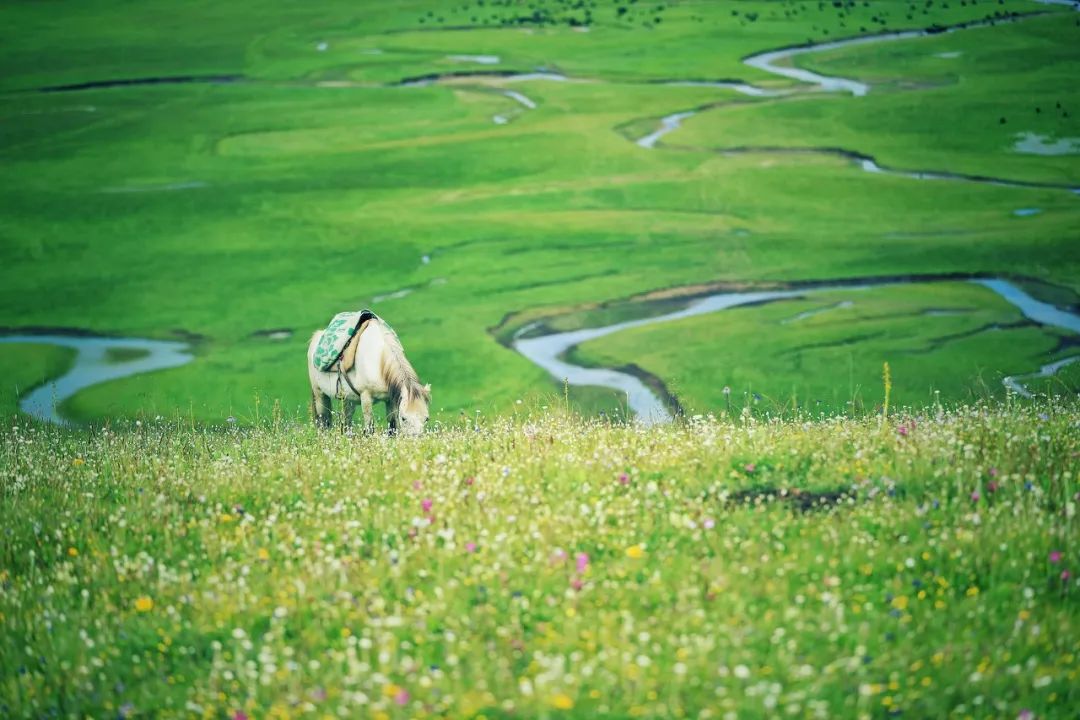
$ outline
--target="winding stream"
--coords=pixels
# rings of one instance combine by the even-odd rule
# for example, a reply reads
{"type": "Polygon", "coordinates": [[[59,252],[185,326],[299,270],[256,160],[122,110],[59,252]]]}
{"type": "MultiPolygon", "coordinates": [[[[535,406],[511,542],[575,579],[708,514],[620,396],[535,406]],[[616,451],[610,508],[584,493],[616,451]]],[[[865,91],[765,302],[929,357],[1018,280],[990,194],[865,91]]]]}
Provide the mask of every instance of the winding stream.
{"type": "MultiPolygon", "coordinates": [[[[534,326],[527,326],[518,331],[511,344],[513,348],[560,381],[564,380],[573,385],[605,387],[626,394],[628,408],[645,424],[670,421],[672,417],[670,409],[638,376],[615,369],[585,367],[573,364],[566,359],[566,354],[580,344],[628,329],[673,321],[751,304],[806,297],[825,291],[880,288],[892,285],[934,282],[955,282],[955,279],[916,279],[871,283],[853,281],[795,289],[717,293],[693,300],[683,309],[661,315],[616,323],[604,326],[549,334],[530,338],[522,337],[534,326]]],[[[1008,281],[1000,278],[981,278],[970,281],[989,289],[1014,306],[1028,319],[1039,324],[1065,329],[1080,334],[1080,315],[1065,311],[1036,299],[1008,281]]],[[[1042,367],[1046,377],[1075,360],[1074,358],[1042,367]]],[[[1020,394],[1029,395],[1015,378],[1005,378],[1005,384],[1020,394]]]]}
{"type": "Polygon", "coordinates": [[[50,345],[74,349],[76,354],[71,367],[65,374],[34,389],[20,398],[19,409],[37,419],[65,426],[71,422],[59,413],[59,406],[84,388],[109,381],[158,370],[178,367],[193,360],[187,343],[133,338],[113,338],[90,336],[58,335],[12,335],[0,337],[0,344],[27,344],[50,345]],[[126,359],[123,354],[136,354],[126,359]]]}
{"type": "MultiPolygon", "coordinates": [[[[827,92],[848,92],[855,96],[866,96],[872,87],[855,79],[830,76],[788,64],[793,57],[849,47],[912,38],[926,37],[963,30],[987,27],[1003,22],[1014,22],[1032,15],[1021,15],[971,22],[928,30],[906,30],[842,39],[830,42],[777,49],[751,55],[743,59],[743,64],[768,73],[817,86],[816,90],[827,92]]],[[[813,153],[844,156],[852,160],[864,171],[876,174],[885,174],[919,180],[955,180],[1007,187],[1060,189],[1080,194],[1080,186],[1010,180],[941,171],[915,171],[883,167],[872,157],[856,152],[834,148],[824,148],[738,147],[719,149],[725,153],[772,152],[813,153]]],[[[641,148],[654,149],[661,138],[679,128],[684,121],[698,113],[698,108],[674,113],[661,118],[659,129],[635,141],[641,148]]],[[[723,82],[680,81],[664,84],[727,87],[749,95],[774,96],[790,95],[794,91],[768,90],[743,83],[723,82]]],[[[1071,0],[1041,0],[1045,4],[1066,5],[1080,9],[1080,5],[1071,0]]],[[[1051,146],[1055,151],[1061,147],[1070,152],[1074,146],[1067,143],[1051,146]]]]}

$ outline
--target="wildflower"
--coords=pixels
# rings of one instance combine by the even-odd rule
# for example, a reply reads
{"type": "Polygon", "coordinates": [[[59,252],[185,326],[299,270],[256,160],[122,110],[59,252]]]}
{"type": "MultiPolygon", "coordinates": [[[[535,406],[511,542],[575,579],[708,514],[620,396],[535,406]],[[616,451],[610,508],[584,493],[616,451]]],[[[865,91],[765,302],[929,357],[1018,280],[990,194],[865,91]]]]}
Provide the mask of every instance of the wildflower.
{"type": "Polygon", "coordinates": [[[987,472],[989,476],[994,477],[998,476],[998,471],[996,467],[990,467],[987,472]]]}
{"type": "Polygon", "coordinates": [[[145,613],[153,609],[154,605],[154,601],[148,596],[141,596],[135,600],[134,606],[137,611],[145,613]]]}
{"type": "Polygon", "coordinates": [[[628,474],[624,472],[620,474],[618,478],[618,482],[622,485],[629,485],[629,478],[628,474]]]}
{"type": "Polygon", "coordinates": [[[79,554],[78,550],[74,547],[73,546],[68,548],[67,553],[70,557],[77,557],[79,554]]]}
{"type": "Polygon", "coordinates": [[[241,710],[236,710],[233,715],[233,720],[248,720],[248,716],[245,712],[241,710]]]}
{"type": "Polygon", "coordinates": [[[990,493],[993,493],[997,491],[999,486],[996,481],[992,481],[988,483],[987,488],[990,493]]]}
{"type": "Polygon", "coordinates": [[[908,605],[908,597],[903,595],[896,597],[892,600],[892,606],[896,609],[901,611],[906,609],[908,605]]]}
{"type": "Polygon", "coordinates": [[[980,498],[980,493],[977,491],[973,491],[975,492],[972,492],[970,497],[973,502],[978,502],[980,498]]]}
{"type": "Polygon", "coordinates": [[[625,552],[627,556],[633,559],[639,559],[644,556],[645,552],[643,546],[640,544],[636,544],[627,548],[625,552]]]}
{"type": "Polygon", "coordinates": [[[400,706],[405,706],[408,702],[410,698],[408,691],[403,688],[399,688],[397,692],[395,693],[393,698],[395,703],[400,706]]]}
{"type": "Polygon", "coordinates": [[[715,526],[715,520],[711,518],[707,518],[702,522],[704,529],[709,530],[713,529],[715,526]]]}
{"type": "Polygon", "coordinates": [[[1066,569],[1062,571],[1060,576],[1061,580],[1066,581],[1070,579],[1071,575],[1070,571],[1066,569]]]}
{"type": "Polygon", "coordinates": [[[897,430],[898,434],[902,436],[907,436],[908,434],[908,430],[907,426],[903,425],[902,425],[897,428],[897,430]]]}
{"type": "Polygon", "coordinates": [[[966,596],[970,597],[974,597],[978,595],[980,591],[977,586],[970,586],[966,591],[966,596]]]}
{"type": "Polygon", "coordinates": [[[740,664],[734,667],[733,672],[736,678],[743,679],[748,679],[750,676],[750,670],[746,665],[740,664]]]}
{"type": "Polygon", "coordinates": [[[73,459],[72,464],[77,467],[85,464],[85,460],[81,457],[77,457],[73,459]]]}
{"type": "Polygon", "coordinates": [[[269,551],[265,548],[260,548],[257,552],[257,556],[259,560],[264,561],[268,560],[270,556],[269,551]]]}
{"type": "Polygon", "coordinates": [[[587,553],[581,552],[576,555],[575,560],[576,571],[579,573],[584,573],[588,568],[590,559],[587,553]]]}
{"type": "Polygon", "coordinates": [[[477,544],[471,541],[466,544],[465,548],[467,553],[474,553],[477,548],[477,544]]]}
{"type": "Polygon", "coordinates": [[[433,505],[433,501],[429,498],[424,498],[421,502],[421,506],[422,510],[425,514],[430,512],[433,505]]]}
{"type": "Polygon", "coordinates": [[[575,704],[573,699],[565,693],[559,693],[551,697],[549,701],[554,708],[561,710],[569,710],[573,708],[575,704]]]}
{"type": "Polygon", "coordinates": [[[753,474],[756,468],[756,463],[747,463],[744,467],[745,472],[749,474],[753,474]]]}
{"type": "Polygon", "coordinates": [[[1033,712],[1029,709],[1022,709],[1017,716],[1017,720],[1034,720],[1035,716],[1033,712]]]}
{"type": "Polygon", "coordinates": [[[1049,561],[1056,564],[1061,561],[1062,557],[1062,552],[1058,550],[1054,550],[1049,553],[1049,561]]]}

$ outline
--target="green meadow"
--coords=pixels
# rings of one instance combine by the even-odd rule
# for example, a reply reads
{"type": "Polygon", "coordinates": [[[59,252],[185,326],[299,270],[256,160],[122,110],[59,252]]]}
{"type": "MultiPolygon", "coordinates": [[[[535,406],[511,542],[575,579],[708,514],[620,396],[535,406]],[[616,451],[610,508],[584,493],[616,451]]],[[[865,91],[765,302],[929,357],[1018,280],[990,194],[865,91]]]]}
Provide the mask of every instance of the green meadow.
{"type": "MultiPolygon", "coordinates": [[[[0,718],[701,718],[1071,718],[1079,704],[1080,422],[1078,333],[1044,315],[1080,310],[1080,13],[1065,4],[1030,0],[563,0],[489,0],[322,3],[15,2],[0,6],[0,641],[0,718]],[[307,340],[337,312],[369,307],[391,322],[433,398],[431,431],[415,438],[319,432],[308,422],[307,340]],[[793,289],[796,296],[630,327],[569,347],[563,360],[635,373],[684,411],[664,426],[624,423],[627,398],[608,387],[567,385],[513,349],[515,339],[677,314],[713,292],[793,289]],[[191,363],[91,385],[62,404],[69,428],[23,416],[19,401],[95,359],[32,336],[63,333],[186,342],[191,363]],[[748,56],[780,48],[929,27],[934,33],[800,54],[777,64],[869,84],[868,94],[836,93],[743,63],[748,56]],[[1043,305],[1044,321],[1033,320],[978,278],[1002,278],[1043,305]]],[[[95,360],[113,368],[143,359],[139,349],[113,347],[95,360]]]]}
{"type": "MultiPolygon", "coordinates": [[[[247,423],[268,407],[303,416],[308,397],[301,357],[308,337],[337,311],[370,306],[394,324],[423,379],[433,384],[435,417],[499,412],[561,388],[561,383],[501,343],[529,318],[547,321],[662,289],[717,282],[744,284],[922,274],[984,274],[1039,281],[1040,299],[1075,308],[1080,262],[1076,247],[1080,200],[1067,190],[914,179],[866,172],[846,157],[811,151],[824,146],[872,156],[889,168],[951,172],[1057,185],[1080,185],[1076,148],[1078,14],[1068,7],[1023,1],[943,3],[863,2],[637,3],[354,3],[311,8],[270,3],[189,4],[88,2],[56,9],[31,2],[0,9],[0,219],[0,328],[75,328],[104,334],[190,341],[196,360],[183,367],[104,383],[78,393],[62,410],[78,420],[176,415],[216,425],[231,415],[247,423]],[[771,48],[905,29],[987,20],[995,25],[796,57],[798,65],[872,83],[865,98],[826,92],[746,66],[741,58],[771,48]],[[665,81],[740,80],[789,95],[753,98],[726,87],[665,85],[665,81]],[[633,142],[660,127],[660,117],[692,109],[702,111],[648,150],[633,142]],[[232,81],[110,85],[46,93],[41,88],[190,76],[232,77],[232,81]],[[1064,154],[1032,154],[1015,149],[1026,132],[1038,146],[1064,142],[1064,154]],[[569,78],[514,80],[489,73],[540,70],[569,78]],[[404,80],[445,73],[459,75],[424,86],[397,86],[404,80]],[[283,341],[258,333],[275,328],[293,332],[283,341]]],[[[984,292],[964,318],[912,321],[925,291],[867,295],[877,305],[904,297],[892,320],[857,306],[852,317],[890,339],[844,351],[843,368],[812,377],[777,332],[741,349],[734,338],[790,308],[744,310],[599,341],[580,356],[638,366],[675,388],[684,407],[717,408],[716,386],[786,398],[847,400],[892,361],[906,398],[1002,396],[1001,377],[1065,355],[1074,339],[1017,318],[984,292]],[[663,353],[655,337],[692,337],[685,353],[663,353]],[[977,334],[982,316],[1008,320],[1003,336],[977,334]]],[[[63,367],[56,354],[0,345],[4,412],[13,412],[15,396],[63,367]]],[[[837,344],[866,333],[855,326],[836,331],[825,316],[789,329],[801,344],[837,344]]],[[[573,388],[574,400],[587,410],[611,405],[611,392],[573,388]]]]}
{"type": "Polygon", "coordinates": [[[443,428],[416,439],[375,436],[361,440],[289,422],[221,431],[153,421],[80,431],[17,422],[0,433],[0,514],[0,713],[6,717],[401,718],[837,718],[1072,718],[1080,698],[1077,490],[1080,411],[1073,399],[848,418],[777,420],[751,409],[739,419],[707,417],[648,429],[523,408],[512,416],[443,428]]]}

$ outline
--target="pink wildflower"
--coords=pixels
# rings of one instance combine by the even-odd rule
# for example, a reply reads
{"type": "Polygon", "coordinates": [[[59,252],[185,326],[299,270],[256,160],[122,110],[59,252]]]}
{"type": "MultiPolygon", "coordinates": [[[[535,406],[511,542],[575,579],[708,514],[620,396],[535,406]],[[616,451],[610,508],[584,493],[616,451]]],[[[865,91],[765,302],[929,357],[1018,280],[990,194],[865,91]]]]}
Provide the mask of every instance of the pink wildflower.
{"type": "Polygon", "coordinates": [[[980,498],[981,497],[979,491],[975,491],[971,493],[971,500],[974,502],[978,502],[980,498]]]}
{"type": "Polygon", "coordinates": [[[628,485],[630,481],[627,473],[621,473],[618,478],[618,482],[622,485],[628,485]]]}
{"type": "Polygon", "coordinates": [[[745,473],[753,473],[756,468],[756,463],[747,463],[744,467],[745,473]]]}
{"type": "Polygon", "coordinates": [[[703,522],[703,526],[706,530],[710,530],[715,527],[715,523],[714,519],[710,518],[706,518],[703,522]]]}
{"type": "Polygon", "coordinates": [[[408,691],[402,688],[395,693],[394,698],[395,703],[400,706],[403,706],[407,704],[410,698],[408,691]]]}
{"type": "Polygon", "coordinates": [[[1049,561],[1056,564],[1061,561],[1063,555],[1061,551],[1057,550],[1049,552],[1049,561]]]}
{"type": "Polygon", "coordinates": [[[1071,575],[1070,571],[1066,569],[1062,571],[1060,576],[1062,581],[1066,581],[1070,579],[1071,575]]]}
{"type": "Polygon", "coordinates": [[[588,554],[583,552],[577,554],[575,559],[577,573],[584,573],[588,566],[590,560],[588,554]]]}
{"type": "Polygon", "coordinates": [[[233,720],[248,720],[248,716],[245,712],[241,710],[234,711],[233,720]]]}
{"type": "Polygon", "coordinates": [[[474,553],[477,548],[477,544],[474,542],[467,542],[465,548],[468,553],[474,553]]]}
{"type": "Polygon", "coordinates": [[[421,502],[421,506],[424,513],[429,513],[431,510],[433,505],[433,501],[429,498],[424,498],[421,502]]]}
{"type": "Polygon", "coordinates": [[[572,588],[576,591],[580,591],[583,587],[583,583],[581,579],[575,576],[570,583],[572,588]]]}
{"type": "Polygon", "coordinates": [[[902,436],[907,436],[908,434],[908,430],[907,426],[903,425],[902,425],[897,428],[897,432],[902,436]]]}
{"type": "Polygon", "coordinates": [[[996,481],[992,481],[988,483],[987,488],[990,493],[993,493],[997,491],[999,487],[998,483],[996,481]]]}

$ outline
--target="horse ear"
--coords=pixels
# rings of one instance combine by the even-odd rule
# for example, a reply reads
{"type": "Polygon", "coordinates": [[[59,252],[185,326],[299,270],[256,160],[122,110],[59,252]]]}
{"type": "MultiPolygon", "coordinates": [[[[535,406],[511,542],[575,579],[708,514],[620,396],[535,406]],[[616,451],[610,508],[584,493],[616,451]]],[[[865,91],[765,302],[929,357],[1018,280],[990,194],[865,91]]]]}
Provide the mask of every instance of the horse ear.
{"type": "Polygon", "coordinates": [[[424,387],[424,388],[429,394],[431,391],[431,385],[429,384],[425,384],[424,387]]]}

